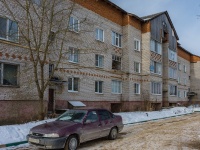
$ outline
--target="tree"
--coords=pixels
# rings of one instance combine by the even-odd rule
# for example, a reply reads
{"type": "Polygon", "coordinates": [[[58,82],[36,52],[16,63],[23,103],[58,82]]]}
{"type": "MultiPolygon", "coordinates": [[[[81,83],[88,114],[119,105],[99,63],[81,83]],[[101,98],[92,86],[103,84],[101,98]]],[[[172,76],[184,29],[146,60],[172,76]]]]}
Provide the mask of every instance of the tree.
{"type": "MultiPolygon", "coordinates": [[[[27,47],[32,65],[33,75],[34,82],[37,88],[38,95],[40,103],[40,119],[43,119],[45,115],[44,104],[44,93],[49,85],[51,77],[52,78],[63,62],[63,59],[66,58],[69,51],[67,44],[69,40],[73,40],[73,37],[70,37],[71,32],[90,32],[89,26],[93,24],[87,22],[87,17],[84,16],[78,20],[70,16],[76,16],[74,13],[77,8],[76,3],[72,0],[71,1],[65,0],[17,0],[13,1],[7,0],[0,0],[0,5],[4,7],[5,14],[9,14],[9,15],[14,21],[18,23],[18,31],[20,36],[19,39],[19,43],[27,47]],[[48,72],[48,64],[50,63],[55,64],[49,76],[48,72]],[[88,28],[84,28],[84,31],[80,31],[78,27],[82,24],[88,24],[88,28]]],[[[85,49],[93,49],[88,46],[83,47],[85,49]]],[[[89,50],[88,53],[92,53],[89,50]]]]}

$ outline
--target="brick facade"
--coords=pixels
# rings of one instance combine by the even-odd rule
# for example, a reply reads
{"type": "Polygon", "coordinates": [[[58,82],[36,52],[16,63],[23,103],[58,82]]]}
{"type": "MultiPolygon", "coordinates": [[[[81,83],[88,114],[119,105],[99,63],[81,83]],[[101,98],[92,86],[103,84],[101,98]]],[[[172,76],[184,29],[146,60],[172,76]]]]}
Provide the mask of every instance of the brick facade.
{"type": "MultiPolygon", "coordinates": [[[[69,108],[68,101],[76,100],[81,101],[89,107],[97,107],[106,108],[114,112],[127,111],[143,110],[146,101],[150,102],[151,110],[157,110],[164,106],[171,106],[179,104],[187,105],[191,102],[198,102],[200,93],[198,87],[199,83],[200,57],[193,55],[179,46],[174,51],[177,56],[177,61],[173,61],[169,60],[169,53],[168,51],[170,43],[161,39],[162,54],[151,51],[151,42],[153,35],[154,24],[150,21],[145,21],[134,15],[129,14],[120,8],[108,1],[76,0],[77,4],[75,9],[72,15],[81,20],[87,15],[87,23],[80,24],[80,33],[70,32],[66,35],[68,40],[65,44],[65,48],[73,47],[79,50],[78,62],[74,63],[68,61],[68,54],[62,58],[62,62],[59,66],[54,76],[59,77],[64,82],[60,84],[51,84],[45,92],[45,107],[47,107],[49,99],[49,89],[53,89],[53,111],[60,109],[65,109],[69,108]],[[122,47],[113,46],[112,41],[112,31],[122,36],[122,47]],[[162,67],[162,74],[156,74],[151,72],[151,60],[160,63],[162,67]],[[69,78],[78,78],[78,91],[69,91],[68,86],[69,82],[69,78]],[[169,79],[169,67],[175,68],[178,76],[181,80],[180,84],[176,79],[169,79]],[[112,93],[112,80],[121,82],[121,92],[117,93],[112,93]],[[121,69],[112,69],[113,55],[121,59],[121,69]],[[104,42],[95,39],[95,33],[96,27],[104,31],[104,42]],[[152,82],[157,82],[161,83],[161,93],[157,94],[152,93],[152,82]],[[103,93],[95,93],[95,81],[102,81],[103,85],[103,93]],[[181,96],[170,96],[169,84],[177,87],[176,92],[180,91],[181,96]],[[97,55],[103,56],[103,67],[95,67],[96,62],[95,57],[97,55]],[[189,90],[198,94],[190,98],[182,96],[184,92],[188,92],[188,88],[189,90]],[[187,72],[178,69],[178,64],[187,66],[187,72]],[[140,71],[136,73],[134,63],[140,64],[140,71]],[[135,50],[135,41],[139,41],[139,50],[135,50]],[[135,92],[136,84],[139,85],[139,91],[135,92]],[[186,82],[182,81],[186,78],[186,82]]],[[[33,72],[29,55],[27,48],[23,44],[23,42],[16,43],[5,40],[0,40],[0,63],[19,64],[19,74],[18,78],[19,86],[15,87],[0,85],[0,113],[7,112],[6,115],[0,115],[1,124],[15,122],[17,118],[22,118],[17,122],[22,122],[30,120],[37,119],[38,111],[38,96],[36,87],[34,82],[33,72]]],[[[50,55],[50,63],[58,57],[50,55]]],[[[49,69],[47,64],[45,70],[48,78],[49,69]]],[[[4,16],[5,11],[0,12],[0,16],[4,16]]],[[[162,14],[166,21],[169,17],[162,14]]],[[[171,32],[167,38],[172,38],[171,32]]],[[[20,10],[17,11],[20,17],[20,10]]],[[[170,26],[170,31],[174,28],[170,26]]]]}

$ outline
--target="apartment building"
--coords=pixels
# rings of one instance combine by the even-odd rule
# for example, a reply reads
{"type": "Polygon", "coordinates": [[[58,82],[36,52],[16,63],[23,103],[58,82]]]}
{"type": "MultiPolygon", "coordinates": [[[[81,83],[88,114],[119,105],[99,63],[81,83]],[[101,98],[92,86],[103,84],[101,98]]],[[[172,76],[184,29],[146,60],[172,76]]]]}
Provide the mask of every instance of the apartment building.
{"type": "MultiPolygon", "coordinates": [[[[179,38],[174,27],[169,15],[166,11],[141,18],[133,14],[128,13],[114,4],[106,0],[95,1],[91,0],[86,1],[76,0],[76,8],[67,23],[70,27],[70,32],[66,35],[68,40],[66,41],[65,46],[68,52],[63,58],[51,80],[50,84],[46,90],[44,97],[46,109],[53,112],[59,110],[71,108],[72,105],[82,103],[89,107],[97,107],[106,108],[114,112],[142,110],[147,106],[153,110],[158,110],[163,107],[192,104],[191,102],[199,103],[198,99],[200,94],[198,87],[200,77],[198,73],[200,69],[200,57],[192,54],[178,43],[179,38]]],[[[15,13],[19,15],[19,22],[13,21],[11,16],[8,15],[5,7],[5,10],[0,11],[0,89],[0,113],[1,111],[0,120],[7,122],[12,122],[20,117],[22,121],[30,120],[37,118],[39,105],[37,91],[36,87],[33,81],[33,71],[30,56],[17,30],[20,28],[20,10],[16,8],[15,13]],[[13,32],[18,34],[10,34],[13,32]]],[[[51,74],[54,66],[54,55],[50,55],[48,65],[45,70],[46,74],[51,74]]],[[[39,5],[39,0],[34,2],[39,5]]]]}

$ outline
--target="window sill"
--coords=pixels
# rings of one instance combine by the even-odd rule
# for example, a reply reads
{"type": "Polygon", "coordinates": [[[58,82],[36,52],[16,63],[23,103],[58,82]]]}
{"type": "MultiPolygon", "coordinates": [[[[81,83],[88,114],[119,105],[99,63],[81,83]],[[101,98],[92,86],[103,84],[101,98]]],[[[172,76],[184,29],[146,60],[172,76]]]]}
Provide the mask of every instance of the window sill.
{"type": "Polygon", "coordinates": [[[98,39],[95,39],[96,41],[100,43],[104,43],[104,40],[102,41],[98,39]]]}
{"type": "Polygon", "coordinates": [[[11,88],[20,88],[20,86],[18,85],[0,85],[0,87],[11,88]]]}
{"type": "Polygon", "coordinates": [[[151,93],[152,95],[157,96],[162,96],[162,94],[157,94],[151,93]]]}
{"type": "Polygon", "coordinates": [[[140,95],[140,93],[133,93],[136,95],[140,95]]]}
{"type": "Polygon", "coordinates": [[[78,93],[78,91],[74,91],[68,90],[69,93],[78,93]]]}
{"type": "Polygon", "coordinates": [[[113,93],[112,91],[112,94],[117,95],[121,95],[123,93],[113,93]]]}
{"type": "Polygon", "coordinates": [[[112,46],[116,47],[117,48],[122,49],[122,47],[115,45],[112,44],[112,46]]]}
{"type": "Polygon", "coordinates": [[[168,95],[171,97],[177,97],[177,95],[168,95]]]}
{"type": "Polygon", "coordinates": [[[69,63],[78,64],[78,62],[68,61],[69,63]]]}
{"type": "Polygon", "coordinates": [[[18,41],[14,41],[2,38],[0,38],[0,40],[6,42],[10,43],[19,44],[19,39],[18,41]]]}
{"type": "Polygon", "coordinates": [[[105,93],[101,93],[95,92],[95,94],[99,95],[103,95],[105,93]]]}
{"type": "Polygon", "coordinates": [[[160,76],[162,76],[162,74],[155,73],[151,72],[151,75],[160,76]]]}
{"type": "Polygon", "coordinates": [[[142,50],[138,50],[134,49],[134,51],[139,52],[142,50]]]}

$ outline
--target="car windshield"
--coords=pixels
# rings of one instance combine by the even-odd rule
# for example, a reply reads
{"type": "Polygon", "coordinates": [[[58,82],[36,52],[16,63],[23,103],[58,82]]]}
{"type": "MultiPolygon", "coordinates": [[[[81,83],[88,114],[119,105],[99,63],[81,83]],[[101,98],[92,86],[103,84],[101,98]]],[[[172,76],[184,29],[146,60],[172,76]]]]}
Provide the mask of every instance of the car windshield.
{"type": "Polygon", "coordinates": [[[57,120],[62,121],[67,121],[80,122],[80,124],[83,120],[83,119],[87,112],[86,110],[69,110],[67,111],[59,117],[58,118],[57,120]]]}

